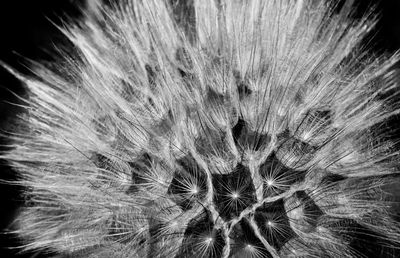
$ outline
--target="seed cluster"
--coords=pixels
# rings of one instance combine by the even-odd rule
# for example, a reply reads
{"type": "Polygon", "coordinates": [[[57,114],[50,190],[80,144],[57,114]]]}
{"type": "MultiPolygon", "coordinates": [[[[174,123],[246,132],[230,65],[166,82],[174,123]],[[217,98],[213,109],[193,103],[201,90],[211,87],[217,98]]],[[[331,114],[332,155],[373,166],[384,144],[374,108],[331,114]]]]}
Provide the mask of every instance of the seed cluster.
{"type": "MultiPolygon", "coordinates": [[[[313,153],[317,151],[319,145],[308,143],[295,135],[322,123],[326,125],[330,124],[329,111],[317,111],[306,115],[292,133],[288,127],[280,134],[275,136],[259,133],[251,129],[241,114],[238,114],[235,125],[229,121],[225,124],[233,124],[228,131],[214,131],[210,128],[201,128],[193,141],[195,153],[185,152],[172,163],[175,169],[162,177],[162,161],[147,153],[142,154],[136,161],[129,163],[132,173],[132,186],[128,189],[132,195],[150,192],[158,183],[152,175],[152,170],[156,172],[154,176],[167,178],[161,194],[161,198],[166,198],[172,206],[158,207],[154,217],[164,213],[164,209],[178,209],[176,218],[170,216],[168,224],[163,221],[149,221],[150,238],[141,243],[150,246],[158,244],[165,238],[177,238],[180,245],[175,257],[256,257],[273,257],[279,254],[282,250],[287,251],[292,244],[286,244],[300,235],[295,232],[308,233],[317,231],[319,220],[324,214],[309,195],[309,185],[304,181],[308,171],[304,168],[305,160],[310,160],[313,153]],[[178,226],[170,223],[174,221],[188,224],[174,235],[166,228],[178,226]],[[214,166],[220,158],[224,166],[214,166]],[[233,146],[234,150],[228,149],[233,146]]],[[[221,101],[226,97],[217,97],[213,94],[206,94],[204,99],[205,103],[221,101]]],[[[236,87],[239,96],[243,93],[244,82],[240,82],[236,87]]],[[[170,117],[161,122],[174,125],[174,118],[170,117]]],[[[243,100],[253,94],[246,90],[246,95],[239,98],[243,100]]],[[[105,170],[110,165],[106,162],[99,160],[105,170]]],[[[164,135],[174,135],[167,130],[164,135]]]]}
{"type": "Polygon", "coordinates": [[[369,237],[384,248],[400,246],[400,225],[391,216],[384,187],[390,183],[398,171],[394,145],[380,132],[382,123],[400,110],[393,102],[397,85],[392,67],[399,58],[368,57],[360,46],[361,40],[369,31],[373,22],[366,19],[359,22],[352,21],[346,8],[336,10],[325,1],[201,0],[186,1],[126,0],[112,6],[99,8],[82,23],[63,30],[75,48],[63,56],[56,68],[36,67],[36,78],[21,77],[27,88],[26,112],[19,119],[19,132],[12,135],[13,143],[9,152],[0,154],[19,172],[27,204],[17,218],[18,234],[26,241],[25,250],[48,250],[72,257],[99,258],[118,257],[192,258],[261,257],[358,257],[363,250],[355,248],[361,235],[369,237]]]}

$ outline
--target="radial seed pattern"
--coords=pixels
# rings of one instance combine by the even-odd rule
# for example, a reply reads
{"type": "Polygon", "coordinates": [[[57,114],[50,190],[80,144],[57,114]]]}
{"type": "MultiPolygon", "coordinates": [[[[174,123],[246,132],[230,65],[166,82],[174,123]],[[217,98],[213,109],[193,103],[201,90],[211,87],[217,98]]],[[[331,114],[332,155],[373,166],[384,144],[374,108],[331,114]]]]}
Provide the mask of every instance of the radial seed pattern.
{"type": "Polygon", "coordinates": [[[382,98],[395,87],[391,68],[397,58],[369,58],[360,49],[360,40],[371,28],[373,21],[351,22],[347,8],[337,12],[324,1],[201,0],[187,1],[127,1],[114,6],[101,8],[78,26],[71,26],[63,31],[75,46],[76,55],[66,53],[58,68],[66,74],[39,66],[36,71],[38,78],[23,78],[29,94],[26,111],[21,121],[24,125],[19,134],[14,134],[13,150],[3,155],[21,174],[21,184],[27,187],[26,196],[28,204],[18,219],[18,232],[26,241],[25,249],[48,249],[74,257],[238,257],[354,257],[360,254],[353,243],[362,228],[390,247],[399,245],[400,233],[398,224],[387,211],[388,206],[382,188],[396,171],[391,159],[395,154],[387,141],[371,135],[372,128],[399,111],[388,104],[392,98],[382,98]]]}

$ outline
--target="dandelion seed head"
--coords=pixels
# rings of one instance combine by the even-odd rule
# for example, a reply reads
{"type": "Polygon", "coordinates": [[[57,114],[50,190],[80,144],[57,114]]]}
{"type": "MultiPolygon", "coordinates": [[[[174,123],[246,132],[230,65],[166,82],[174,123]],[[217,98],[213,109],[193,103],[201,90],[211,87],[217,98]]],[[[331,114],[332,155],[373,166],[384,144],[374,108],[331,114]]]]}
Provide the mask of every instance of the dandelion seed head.
{"type": "Polygon", "coordinates": [[[66,53],[54,69],[36,66],[37,77],[24,79],[29,97],[25,100],[26,111],[20,119],[21,131],[12,135],[13,144],[11,150],[2,155],[21,175],[19,183],[27,188],[25,196],[28,203],[18,218],[18,233],[27,243],[25,249],[50,250],[75,257],[300,257],[351,257],[356,252],[351,243],[357,239],[354,228],[366,228],[381,241],[399,245],[400,226],[388,213],[384,192],[380,190],[395,173],[393,144],[372,133],[374,128],[400,110],[392,104],[396,85],[392,69],[399,57],[370,57],[361,46],[362,40],[373,26],[374,20],[354,21],[346,8],[337,10],[325,1],[198,0],[190,1],[124,1],[107,6],[101,6],[78,25],[69,25],[61,29],[74,46],[74,53],[66,53]]]}

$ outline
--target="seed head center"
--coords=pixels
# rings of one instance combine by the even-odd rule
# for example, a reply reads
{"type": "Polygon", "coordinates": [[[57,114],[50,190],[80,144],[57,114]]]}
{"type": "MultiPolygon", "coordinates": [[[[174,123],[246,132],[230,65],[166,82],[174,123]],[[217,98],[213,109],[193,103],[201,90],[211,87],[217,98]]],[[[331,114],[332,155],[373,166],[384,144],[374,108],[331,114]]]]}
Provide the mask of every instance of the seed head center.
{"type": "Polygon", "coordinates": [[[238,199],[240,195],[238,194],[240,193],[234,192],[233,191],[232,195],[231,195],[233,199],[238,199]]]}

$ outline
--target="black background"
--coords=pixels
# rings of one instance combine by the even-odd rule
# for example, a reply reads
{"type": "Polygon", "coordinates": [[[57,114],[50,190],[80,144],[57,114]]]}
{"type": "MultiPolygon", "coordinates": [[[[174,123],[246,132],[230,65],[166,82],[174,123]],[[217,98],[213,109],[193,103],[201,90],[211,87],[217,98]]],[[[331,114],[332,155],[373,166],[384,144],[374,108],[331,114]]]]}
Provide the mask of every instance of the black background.
{"type": "MultiPolygon", "coordinates": [[[[23,73],[28,73],[26,58],[34,60],[51,60],[52,55],[44,50],[53,47],[51,46],[64,38],[50,21],[60,25],[63,17],[79,18],[82,14],[77,7],[81,0],[3,0],[0,4],[0,60],[14,67],[23,73]]],[[[377,5],[377,9],[382,16],[375,30],[370,34],[375,36],[370,42],[375,52],[380,53],[384,52],[393,53],[400,48],[400,0],[384,0],[378,3],[373,0],[356,0],[355,17],[358,17],[373,4],[377,5]]],[[[15,78],[9,74],[2,68],[0,68],[0,129],[4,130],[9,123],[10,119],[18,113],[18,108],[8,102],[19,102],[11,92],[22,95],[23,91],[21,86],[15,78]]],[[[0,228],[4,230],[11,222],[17,209],[22,203],[19,197],[19,187],[0,184],[0,228]]],[[[0,257],[14,257],[18,251],[8,248],[19,244],[10,234],[0,234],[0,257]]],[[[15,178],[14,172],[0,160],[0,179],[11,180],[15,178]]],[[[365,245],[361,243],[360,248],[365,251],[368,257],[378,257],[382,250],[371,248],[369,244],[365,245]]],[[[388,126],[398,128],[397,119],[393,119],[388,126]]],[[[24,254],[17,257],[30,257],[34,254],[24,254]]],[[[6,139],[1,138],[0,144],[7,143],[6,139]]],[[[44,253],[34,257],[47,257],[44,253]]],[[[394,190],[398,189],[399,184],[394,184],[394,190]]],[[[6,148],[0,145],[0,151],[6,148]]]]}

